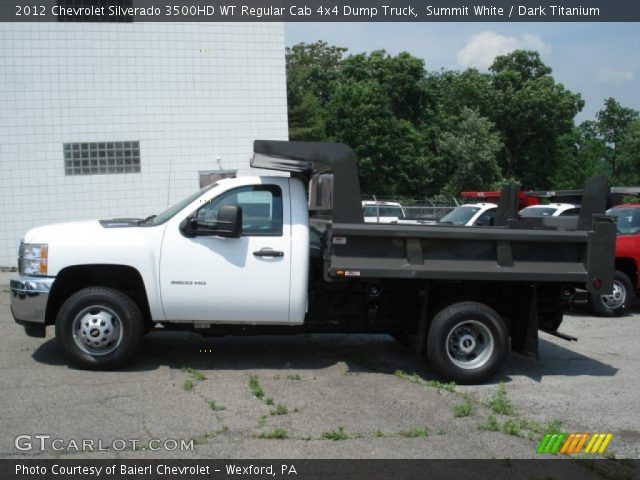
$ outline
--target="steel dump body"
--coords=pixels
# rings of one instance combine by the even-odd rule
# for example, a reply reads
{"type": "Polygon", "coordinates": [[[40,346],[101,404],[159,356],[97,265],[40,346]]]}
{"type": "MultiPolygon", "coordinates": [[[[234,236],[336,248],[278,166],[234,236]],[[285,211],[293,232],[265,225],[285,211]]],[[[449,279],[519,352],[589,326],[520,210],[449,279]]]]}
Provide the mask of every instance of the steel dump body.
{"type": "MultiPolygon", "coordinates": [[[[372,224],[363,222],[355,153],[344,145],[300,142],[255,141],[254,146],[255,156],[251,166],[288,171],[307,180],[320,173],[334,172],[333,207],[330,216],[317,221],[311,214],[311,225],[317,228],[323,241],[324,273],[327,280],[334,278],[451,280],[485,282],[496,281],[570,283],[591,291],[608,292],[612,290],[615,236],[615,223],[603,215],[606,202],[602,187],[595,189],[591,200],[584,202],[596,207],[584,210],[579,219],[548,219],[532,221],[509,219],[501,226],[471,228],[462,226],[372,224]]],[[[517,195],[510,203],[517,206],[517,195]]]]}
{"type": "Polygon", "coordinates": [[[596,220],[593,225],[594,231],[530,230],[494,227],[413,226],[357,224],[333,224],[330,229],[330,250],[328,272],[329,276],[353,276],[377,278],[402,278],[407,279],[501,281],[562,282],[583,284],[587,289],[593,289],[593,280],[600,279],[602,290],[612,283],[611,260],[606,253],[612,249],[611,239],[615,239],[614,225],[606,220],[596,220]]]}

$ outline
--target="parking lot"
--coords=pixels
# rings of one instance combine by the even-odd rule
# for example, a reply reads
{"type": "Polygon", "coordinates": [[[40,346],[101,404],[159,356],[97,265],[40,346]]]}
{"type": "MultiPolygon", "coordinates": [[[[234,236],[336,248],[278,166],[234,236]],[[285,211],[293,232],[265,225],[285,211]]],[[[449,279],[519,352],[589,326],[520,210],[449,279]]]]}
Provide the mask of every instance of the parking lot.
{"type": "Polygon", "coordinates": [[[613,432],[613,439],[606,451],[618,458],[640,458],[640,411],[637,407],[640,390],[640,308],[621,318],[592,318],[585,306],[575,308],[560,330],[580,339],[573,344],[541,333],[541,358],[538,363],[512,354],[500,375],[485,386],[452,387],[436,383],[420,358],[385,335],[322,335],[206,338],[192,334],[153,332],[145,337],[139,355],[127,370],[111,372],[82,371],[69,367],[58,350],[51,327],[45,339],[28,338],[10,316],[8,286],[0,284],[0,390],[1,394],[0,449],[1,457],[146,457],[203,458],[515,458],[536,457],[535,449],[542,433],[550,427],[567,432],[613,432]],[[19,435],[47,434],[65,441],[89,439],[111,446],[115,438],[141,440],[133,450],[93,452],[17,450],[13,440],[19,435]],[[150,451],[146,446],[149,440],[194,440],[193,451],[150,451]],[[516,407],[509,415],[496,412],[495,398],[502,381],[507,400],[501,402],[516,407]]]}

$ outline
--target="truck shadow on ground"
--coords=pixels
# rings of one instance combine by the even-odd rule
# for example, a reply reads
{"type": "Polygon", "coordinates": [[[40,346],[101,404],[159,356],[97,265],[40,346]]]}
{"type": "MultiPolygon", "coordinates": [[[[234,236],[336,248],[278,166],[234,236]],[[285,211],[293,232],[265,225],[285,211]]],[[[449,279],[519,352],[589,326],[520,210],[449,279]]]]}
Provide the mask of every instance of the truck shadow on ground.
{"type": "MultiPolygon", "coordinates": [[[[202,337],[195,334],[183,332],[153,332],[144,338],[140,350],[129,366],[123,368],[121,372],[142,371],[151,371],[164,366],[174,369],[189,368],[204,371],[242,370],[253,371],[267,370],[298,371],[314,371],[332,367],[342,362],[350,372],[393,374],[398,371],[416,375],[425,380],[436,378],[420,357],[409,349],[398,344],[388,335],[322,335],[202,337]]],[[[540,360],[536,361],[511,353],[499,374],[487,383],[510,382],[512,377],[524,376],[539,382],[545,375],[564,376],[615,376],[618,369],[610,365],[580,354],[572,350],[541,338],[540,343],[540,360]]],[[[69,365],[60,351],[54,339],[50,339],[42,344],[32,355],[37,362],[50,365],[69,365]]]]}

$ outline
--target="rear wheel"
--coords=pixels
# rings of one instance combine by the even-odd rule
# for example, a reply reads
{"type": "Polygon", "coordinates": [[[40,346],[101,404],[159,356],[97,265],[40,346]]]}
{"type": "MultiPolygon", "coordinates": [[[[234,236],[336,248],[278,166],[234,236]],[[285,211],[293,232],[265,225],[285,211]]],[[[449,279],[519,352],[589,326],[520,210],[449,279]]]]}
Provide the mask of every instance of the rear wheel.
{"type": "Polygon", "coordinates": [[[633,299],[633,287],[631,282],[627,275],[620,271],[616,270],[614,274],[613,292],[609,295],[592,295],[590,301],[594,312],[599,316],[617,316],[622,315],[627,307],[633,299]]]}
{"type": "Polygon", "coordinates": [[[82,368],[95,369],[104,369],[117,368],[125,364],[135,352],[143,332],[143,323],[140,311],[134,301],[117,290],[103,287],[91,287],[79,291],[69,297],[61,307],[56,320],[56,337],[63,350],[72,363],[82,368]]]}
{"type": "Polygon", "coordinates": [[[494,310],[487,306],[476,302],[461,302],[449,306],[442,310],[433,318],[429,330],[425,354],[428,363],[441,377],[462,384],[472,384],[481,383],[492,377],[503,366],[509,347],[509,334],[504,321],[494,310]]]}

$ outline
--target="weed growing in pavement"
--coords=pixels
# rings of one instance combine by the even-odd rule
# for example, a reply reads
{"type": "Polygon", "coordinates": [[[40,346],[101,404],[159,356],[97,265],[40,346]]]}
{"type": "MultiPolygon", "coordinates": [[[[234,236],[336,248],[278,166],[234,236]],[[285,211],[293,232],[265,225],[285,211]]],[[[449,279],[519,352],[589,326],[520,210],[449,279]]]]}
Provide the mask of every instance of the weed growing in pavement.
{"type": "Polygon", "coordinates": [[[212,400],[208,402],[209,408],[214,411],[220,411],[225,410],[225,407],[222,405],[213,400],[212,400]]]}
{"type": "Polygon", "coordinates": [[[321,438],[326,440],[339,441],[346,440],[350,438],[348,434],[345,434],[344,427],[340,427],[336,430],[332,430],[327,432],[322,433],[321,438]]]}
{"type": "Polygon", "coordinates": [[[278,404],[275,409],[271,410],[270,414],[273,415],[284,415],[288,414],[288,410],[287,407],[281,404],[278,404]]]}
{"type": "Polygon", "coordinates": [[[264,391],[260,384],[259,385],[258,377],[253,375],[249,377],[249,386],[252,393],[255,398],[262,399],[264,396],[264,391]]]}
{"type": "Polygon", "coordinates": [[[473,412],[473,403],[468,397],[464,402],[457,404],[453,405],[453,412],[455,417],[465,417],[470,416],[473,412]]]}
{"type": "Polygon", "coordinates": [[[513,415],[517,409],[513,403],[508,397],[504,383],[500,381],[499,386],[497,391],[491,399],[488,404],[488,406],[493,412],[504,415],[513,415]]]}
{"type": "Polygon", "coordinates": [[[258,437],[258,438],[263,439],[287,439],[288,437],[286,430],[285,430],[281,428],[277,428],[273,430],[268,432],[262,432],[258,437]]]}

